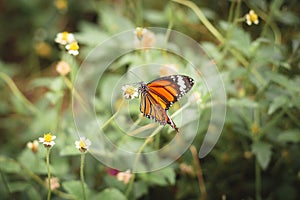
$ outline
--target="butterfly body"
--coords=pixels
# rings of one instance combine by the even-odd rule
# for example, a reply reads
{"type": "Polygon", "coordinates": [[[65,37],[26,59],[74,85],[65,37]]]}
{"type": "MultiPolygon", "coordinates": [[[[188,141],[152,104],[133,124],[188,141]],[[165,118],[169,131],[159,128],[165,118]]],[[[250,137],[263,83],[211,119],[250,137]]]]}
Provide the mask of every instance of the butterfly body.
{"type": "Polygon", "coordinates": [[[150,119],[153,119],[161,125],[165,125],[168,124],[178,132],[178,129],[172,119],[168,115],[166,111],[172,106],[172,104],[176,102],[181,98],[191,89],[194,84],[194,80],[188,76],[182,75],[172,75],[170,76],[162,77],[154,80],[148,83],[149,84],[144,83],[140,83],[139,91],[141,95],[140,111],[142,112],[144,116],[150,119]]]}

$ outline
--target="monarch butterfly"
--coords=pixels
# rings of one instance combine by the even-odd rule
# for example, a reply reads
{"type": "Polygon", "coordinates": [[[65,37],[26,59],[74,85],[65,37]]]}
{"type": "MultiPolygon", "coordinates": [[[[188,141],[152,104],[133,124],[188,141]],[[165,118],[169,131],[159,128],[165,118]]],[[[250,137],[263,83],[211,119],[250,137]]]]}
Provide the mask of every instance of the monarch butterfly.
{"type": "Polygon", "coordinates": [[[194,80],[191,77],[183,75],[170,75],[172,76],[167,76],[156,79],[146,84],[144,82],[140,83],[140,86],[138,90],[141,95],[140,110],[143,115],[144,116],[150,119],[153,119],[161,125],[165,125],[168,124],[178,132],[178,129],[172,119],[168,115],[166,111],[169,109],[172,104],[176,102],[182,97],[191,89],[194,84],[194,80]]]}

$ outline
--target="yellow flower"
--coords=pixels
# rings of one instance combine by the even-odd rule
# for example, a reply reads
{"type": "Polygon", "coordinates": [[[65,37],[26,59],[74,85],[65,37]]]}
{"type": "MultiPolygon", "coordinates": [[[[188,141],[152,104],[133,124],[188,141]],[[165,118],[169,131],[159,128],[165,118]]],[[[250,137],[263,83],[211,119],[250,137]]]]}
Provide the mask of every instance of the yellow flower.
{"type": "Polygon", "coordinates": [[[90,140],[85,138],[86,137],[80,137],[80,140],[79,141],[75,141],[75,145],[77,149],[78,149],[82,152],[83,152],[87,151],[91,144],[91,141],[90,140]]]}
{"type": "Polygon", "coordinates": [[[28,142],[27,144],[27,148],[29,148],[33,153],[37,153],[38,149],[38,146],[39,144],[37,140],[32,141],[34,142],[28,142]]]}
{"type": "Polygon", "coordinates": [[[56,70],[60,75],[64,76],[68,74],[71,70],[71,69],[70,65],[66,62],[64,61],[60,61],[56,66],[56,70]]]}
{"type": "Polygon", "coordinates": [[[124,85],[126,86],[122,86],[123,93],[123,97],[126,99],[132,99],[136,97],[138,97],[138,89],[134,87],[129,85],[124,85]]]}
{"type": "Polygon", "coordinates": [[[79,54],[79,53],[78,49],[79,51],[79,46],[77,42],[75,41],[72,42],[66,45],[66,49],[68,50],[68,53],[75,56],[79,54]]]}
{"type": "Polygon", "coordinates": [[[44,137],[40,137],[39,140],[39,142],[43,143],[45,147],[49,148],[53,146],[54,145],[55,145],[54,139],[55,141],[56,137],[57,136],[55,136],[50,133],[46,133],[48,134],[44,134],[44,137]]]}
{"type": "Polygon", "coordinates": [[[65,45],[71,43],[75,41],[75,38],[73,34],[71,33],[69,33],[65,31],[65,32],[58,33],[56,36],[55,41],[56,42],[62,45],[65,45]]]}
{"type": "Polygon", "coordinates": [[[252,10],[250,10],[248,14],[245,15],[246,22],[249,26],[253,24],[251,23],[258,24],[259,22],[258,15],[252,10]]]}
{"type": "Polygon", "coordinates": [[[116,176],[118,181],[122,181],[125,183],[123,184],[128,184],[132,175],[130,171],[131,170],[128,170],[124,172],[119,172],[116,176]]]}

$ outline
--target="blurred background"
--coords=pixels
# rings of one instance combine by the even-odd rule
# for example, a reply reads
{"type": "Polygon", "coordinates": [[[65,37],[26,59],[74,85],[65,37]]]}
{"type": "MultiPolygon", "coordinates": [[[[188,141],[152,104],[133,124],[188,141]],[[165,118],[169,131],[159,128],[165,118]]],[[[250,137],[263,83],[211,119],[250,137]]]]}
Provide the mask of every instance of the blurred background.
{"type": "MultiPolygon", "coordinates": [[[[147,174],[138,174],[135,178],[130,195],[125,194],[129,184],[117,181],[107,168],[91,156],[87,156],[86,179],[91,199],[95,198],[109,199],[113,196],[119,199],[272,199],[300,199],[300,175],[300,75],[300,3],[296,0],[256,0],[196,1],[176,0],[172,1],[122,0],[89,0],[85,1],[67,0],[42,1],[36,0],[2,0],[0,4],[0,87],[1,91],[0,106],[0,159],[1,185],[0,194],[5,199],[45,199],[46,191],[34,175],[44,178],[46,173],[43,165],[36,164],[34,169],[27,163],[44,162],[44,154],[37,156],[26,147],[27,143],[50,131],[62,138],[53,152],[53,173],[59,178],[61,186],[57,189],[81,199],[72,185],[79,172],[79,160],[76,153],[65,149],[75,142],[67,140],[75,131],[72,117],[70,91],[64,75],[57,71],[57,63],[62,60],[72,64],[71,83],[76,74],[74,68],[78,67],[91,50],[100,42],[119,32],[140,27],[158,27],[169,28],[182,32],[200,43],[216,64],[223,79],[228,98],[226,122],[221,137],[212,152],[203,159],[196,159],[193,150],[189,150],[173,164],[164,170],[147,174]],[[77,57],[68,54],[65,49],[55,42],[57,34],[65,31],[74,34],[80,48],[77,57]],[[250,17],[251,25],[247,24],[247,13],[250,17]],[[25,169],[32,169],[31,174],[25,169]]],[[[200,130],[193,144],[198,152],[210,117],[210,112],[208,107],[203,110],[200,130]]],[[[117,70],[107,73],[108,77],[122,74],[134,61],[129,59],[126,63],[119,62],[117,70]]],[[[96,109],[105,116],[105,105],[100,98],[96,109]]],[[[69,199],[59,194],[54,194],[52,199],[69,199]]]]}

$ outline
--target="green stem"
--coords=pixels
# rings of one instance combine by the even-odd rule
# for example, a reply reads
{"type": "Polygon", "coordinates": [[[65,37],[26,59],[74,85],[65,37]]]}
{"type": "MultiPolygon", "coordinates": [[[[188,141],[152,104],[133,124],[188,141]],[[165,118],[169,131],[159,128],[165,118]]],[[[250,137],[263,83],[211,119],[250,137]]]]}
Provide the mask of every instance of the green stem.
{"type": "Polygon", "coordinates": [[[198,8],[196,4],[190,1],[184,0],[171,0],[175,2],[186,6],[193,10],[196,15],[197,15],[199,19],[210,32],[222,43],[224,43],[225,39],[224,38],[221,34],[210,22],[205,16],[201,10],[202,9],[198,8]]]}
{"type": "MultiPolygon", "coordinates": [[[[199,19],[204,25],[215,37],[221,44],[223,44],[227,41],[226,40],[222,35],[210,22],[205,16],[202,12],[201,9],[198,8],[197,5],[190,1],[184,0],[171,0],[175,2],[186,6],[193,10],[196,15],[197,15],[199,19]]],[[[249,63],[246,58],[245,58],[236,50],[232,48],[229,48],[229,50],[234,56],[244,67],[248,67],[249,65],[249,63]]],[[[265,82],[264,80],[256,70],[257,69],[252,69],[251,71],[261,84],[264,84],[265,82]]],[[[238,3],[237,8],[239,7],[240,1],[238,1],[239,5],[238,3]]]]}
{"type": "Polygon", "coordinates": [[[83,199],[86,200],[85,184],[84,177],[84,167],[85,157],[85,153],[81,153],[81,162],[80,171],[81,183],[82,187],[83,199]]]}
{"type": "Polygon", "coordinates": [[[112,122],[113,119],[117,116],[123,105],[123,100],[119,106],[118,110],[103,124],[101,128],[101,130],[104,130],[105,127],[112,122]]]}
{"type": "Polygon", "coordinates": [[[199,159],[196,147],[193,144],[190,148],[190,150],[192,154],[195,168],[196,168],[196,172],[198,181],[199,187],[201,193],[201,197],[200,200],[204,200],[207,199],[207,195],[206,188],[203,176],[202,170],[199,159]]]}
{"type": "MultiPolygon", "coordinates": [[[[7,164],[8,163],[13,163],[19,165],[22,170],[32,179],[40,185],[45,188],[48,189],[48,187],[42,179],[27,168],[21,163],[17,161],[12,159],[8,159],[3,157],[0,157],[0,162],[7,164]]],[[[75,199],[75,196],[73,195],[62,192],[56,189],[55,188],[52,192],[58,196],[64,199],[75,199]]],[[[23,172],[20,174],[24,176],[24,173],[23,172]]],[[[28,177],[26,176],[25,176],[26,178],[28,177]]]]}
{"type": "Polygon", "coordinates": [[[77,91],[75,89],[72,82],[70,81],[72,80],[67,79],[69,78],[64,76],[63,78],[64,78],[65,83],[69,89],[71,94],[71,103],[72,101],[73,94],[75,97],[83,107],[85,111],[88,111],[88,107],[87,104],[84,103],[84,101],[77,91]]]}
{"type": "Polygon", "coordinates": [[[50,163],[49,159],[50,155],[50,147],[47,148],[46,157],[47,168],[48,174],[48,191],[47,200],[50,200],[51,198],[51,178],[50,167],[50,163]]]}
{"type": "Polygon", "coordinates": [[[171,31],[172,31],[173,24],[173,20],[174,16],[173,17],[173,12],[170,12],[169,21],[168,27],[167,30],[165,37],[165,41],[166,47],[167,45],[171,31]]]}
{"type": "Polygon", "coordinates": [[[22,94],[13,81],[9,76],[2,72],[0,72],[0,78],[2,78],[7,84],[15,96],[25,104],[28,109],[34,113],[38,113],[38,109],[22,94]]]}
{"type": "Polygon", "coordinates": [[[2,179],[6,190],[8,194],[11,194],[11,192],[8,185],[6,178],[3,172],[1,171],[3,170],[0,170],[1,176],[2,179]]]}
{"type": "Polygon", "coordinates": [[[143,27],[143,21],[142,23],[143,15],[143,7],[142,2],[144,1],[140,0],[136,0],[136,22],[137,26],[143,27]]]}
{"type": "Polygon", "coordinates": [[[259,163],[256,157],[255,162],[255,184],[256,196],[256,200],[260,200],[262,199],[261,196],[261,169],[259,165],[259,163]]]}
{"type": "MultiPolygon", "coordinates": [[[[139,158],[142,152],[148,143],[152,141],[152,139],[162,128],[162,126],[160,126],[156,128],[148,138],[147,136],[147,138],[143,144],[138,150],[137,155],[134,161],[133,166],[133,173],[134,171],[136,166],[139,158]]],[[[126,196],[128,197],[132,189],[135,176],[133,175],[131,178],[126,191],[126,196]]],[[[186,104],[179,109],[174,113],[171,115],[171,119],[172,118],[179,114],[183,109],[187,108],[190,104],[190,102],[187,102],[186,104]]]]}
{"type": "Polygon", "coordinates": [[[233,13],[235,6],[235,1],[232,1],[231,4],[229,12],[228,20],[226,21],[231,22],[233,21],[233,13]]]}

